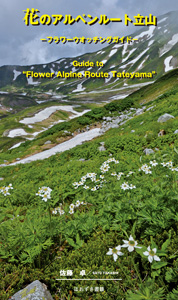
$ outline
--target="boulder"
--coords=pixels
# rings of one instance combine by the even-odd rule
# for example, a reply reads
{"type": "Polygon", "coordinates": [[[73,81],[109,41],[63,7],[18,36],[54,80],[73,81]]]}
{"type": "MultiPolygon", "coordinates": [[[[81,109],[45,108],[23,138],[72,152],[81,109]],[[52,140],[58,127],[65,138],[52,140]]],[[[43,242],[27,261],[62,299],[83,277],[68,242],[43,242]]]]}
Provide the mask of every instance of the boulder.
{"type": "Polygon", "coordinates": [[[178,130],[176,130],[175,129],[174,134],[178,134],[178,130]]]}
{"type": "Polygon", "coordinates": [[[35,281],[34,281],[25,288],[21,290],[15,294],[9,299],[13,300],[53,300],[53,299],[50,293],[47,289],[46,285],[37,280],[35,281]]]}
{"type": "Polygon", "coordinates": [[[51,141],[49,140],[45,142],[44,145],[51,144],[51,141]]]}
{"type": "Polygon", "coordinates": [[[169,114],[165,113],[165,114],[159,117],[157,121],[157,122],[162,123],[174,118],[175,117],[169,114]]]}

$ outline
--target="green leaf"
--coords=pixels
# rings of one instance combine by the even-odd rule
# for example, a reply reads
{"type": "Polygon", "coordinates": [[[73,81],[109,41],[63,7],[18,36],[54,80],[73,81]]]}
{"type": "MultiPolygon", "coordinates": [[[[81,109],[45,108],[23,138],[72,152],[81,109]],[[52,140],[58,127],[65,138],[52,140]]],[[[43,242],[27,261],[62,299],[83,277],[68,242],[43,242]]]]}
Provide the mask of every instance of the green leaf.
{"type": "Polygon", "coordinates": [[[163,262],[159,261],[160,262],[156,262],[152,265],[152,269],[159,269],[167,265],[167,262],[163,262]]]}

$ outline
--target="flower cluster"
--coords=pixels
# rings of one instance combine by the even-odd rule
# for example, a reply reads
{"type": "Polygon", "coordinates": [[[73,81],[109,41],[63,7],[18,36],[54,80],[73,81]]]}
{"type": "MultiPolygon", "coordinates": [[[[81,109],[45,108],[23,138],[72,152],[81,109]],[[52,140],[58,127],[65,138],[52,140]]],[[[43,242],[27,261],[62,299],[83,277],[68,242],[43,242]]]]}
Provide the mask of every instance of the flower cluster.
{"type": "Polygon", "coordinates": [[[139,171],[142,171],[146,174],[152,174],[152,171],[150,169],[152,168],[146,164],[142,165],[139,169],[139,171]]]}
{"type": "Polygon", "coordinates": [[[164,167],[166,167],[172,171],[177,171],[178,173],[178,168],[174,167],[173,166],[173,162],[171,161],[167,161],[169,162],[164,162],[160,164],[164,167]]]}
{"type": "Polygon", "coordinates": [[[65,213],[61,206],[62,206],[62,203],[60,203],[60,206],[56,208],[52,211],[52,214],[56,214],[55,215],[59,213],[61,215],[63,215],[65,213]]]}
{"type": "Polygon", "coordinates": [[[120,162],[114,158],[110,158],[102,164],[100,168],[102,174],[106,173],[109,169],[110,168],[109,163],[114,162],[116,164],[118,164],[120,162]]]}
{"type": "Polygon", "coordinates": [[[129,186],[128,182],[124,182],[121,186],[122,191],[123,190],[134,189],[137,187],[135,185],[131,184],[129,186]]]}
{"type": "Polygon", "coordinates": [[[5,196],[10,195],[9,190],[12,189],[13,189],[11,182],[7,187],[3,186],[4,187],[0,187],[0,193],[1,193],[5,196]]]}
{"type": "Polygon", "coordinates": [[[72,214],[74,213],[74,208],[76,208],[80,206],[80,205],[84,205],[88,204],[82,201],[80,202],[78,199],[75,204],[74,206],[74,204],[70,204],[69,209],[69,213],[72,214]]]}
{"type": "MultiPolygon", "coordinates": [[[[146,174],[150,174],[152,173],[151,168],[152,167],[156,167],[158,165],[158,161],[157,163],[156,160],[151,161],[149,162],[150,166],[146,164],[142,165],[139,169],[139,171],[143,171],[146,174]]],[[[178,173],[178,168],[174,167],[173,166],[173,162],[171,161],[167,161],[169,162],[164,162],[160,163],[163,167],[166,167],[172,171],[177,171],[178,173]]]]}
{"type": "MultiPolygon", "coordinates": [[[[138,246],[138,242],[133,239],[132,235],[130,235],[129,240],[123,240],[124,244],[123,245],[119,245],[116,247],[112,249],[113,248],[109,248],[109,251],[105,254],[109,255],[113,255],[114,261],[116,261],[118,257],[124,255],[124,253],[120,251],[123,248],[127,248],[129,252],[133,252],[135,248],[137,248],[141,249],[143,247],[138,246]]],[[[156,254],[157,250],[156,248],[152,249],[151,250],[150,246],[146,249],[149,250],[142,253],[146,256],[148,256],[148,260],[151,264],[153,261],[153,260],[158,261],[160,261],[160,259],[156,254]]]]}
{"type": "Polygon", "coordinates": [[[51,199],[51,193],[52,189],[48,187],[44,187],[46,186],[39,188],[38,193],[37,191],[36,195],[42,197],[42,200],[46,202],[47,202],[48,199],[51,199]]]}

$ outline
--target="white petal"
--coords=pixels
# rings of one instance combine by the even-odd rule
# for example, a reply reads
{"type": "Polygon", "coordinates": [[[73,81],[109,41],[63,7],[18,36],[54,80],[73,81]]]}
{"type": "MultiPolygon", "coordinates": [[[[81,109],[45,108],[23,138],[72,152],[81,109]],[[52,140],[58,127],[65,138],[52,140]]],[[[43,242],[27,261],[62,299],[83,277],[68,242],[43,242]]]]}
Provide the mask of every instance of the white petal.
{"type": "Polygon", "coordinates": [[[141,249],[143,247],[137,246],[134,247],[137,248],[141,249]]]}
{"type": "Polygon", "coordinates": [[[129,246],[128,249],[129,252],[131,252],[135,249],[134,248],[133,246],[129,246]]]}
{"type": "Polygon", "coordinates": [[[149,262],[152,263],[153,259],[153,257],[149,255],[148,258],[149,262]]]}
{"type": "Polygon", "coordinates": [[[130,243],[128,241],[124,240],[122,241],[126,244],[130,243]]]}
{"type": "Polygon", "coordinates": [[[148,249],[149,252],[150,250],[150,246],[149,245],[147,249],[148,249]]]}
{"type": "Polygon", "coordinates": [[[118,257],[117,254],[114,253],[113,255],[114,261],[116,261],[118,257]]]}
{"type": "Polygon", "coordinates": [[[129,240],[130,241],[134,241],[133,237],[130,235],[129,240]]]}
{"type": "Polygon", "coordinates": [[[124,244],[120,247],[128,247],[130,245],[128,244],[124,244]]]}
{"type": "Polygon", "coordinates": [[[146,251],[142,253],[146,256],[150,255],[149,254],[149,253],[150,252],[146,251]]]}
{"type": "Polygon", "coordinates": [[[138,243],[137,240],[136,242],[135,240],[135,247],[138,243]]]}
{"type": "Polygon", "coordinates": [[[115,247],[115,249],[120,250],[121,250],[121,245],[117,245],[119,246],[115,247]]]}
{"type": "Polygon", "coordinates": [[[109,251],[105,254],[109,255],[112,255],[113,253],[111,248],[109,248],[109,251]]]}
{"type": "Polygon", "coordinates": [[[156,248],[151,249],[153,250],[156,255],[157,249],[156,248]]]}
{"type": "Polygon", "coordinates": [[[160,261],[160,258],[159,257],[155,255],[154,258],[155,261],[160,261]]]}

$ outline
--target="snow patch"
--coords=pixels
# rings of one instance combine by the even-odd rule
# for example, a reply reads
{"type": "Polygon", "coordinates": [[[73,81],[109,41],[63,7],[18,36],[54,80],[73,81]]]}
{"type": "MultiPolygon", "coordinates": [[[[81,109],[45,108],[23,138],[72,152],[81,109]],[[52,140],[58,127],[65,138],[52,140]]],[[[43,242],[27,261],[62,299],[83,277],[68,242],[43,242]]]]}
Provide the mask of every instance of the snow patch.
{"type": "Polygon", "coordinates": [[[149,29],[148,30],[141,33],[137,36],[133,37],[138,39],[141,38],[145,37],[143,36],[148,36],[148,40],[149,39],[153,36],[153,33],[156,28],[156,26],[149,26],[149,29]]]}
{"type": "Polygon", "coordinates": [[[82,83],[81,83],[77,85],[77,89],[76,89],[72,91],[73,93],[76,92],[81,92],[85,90],[86,89],[82,87],[82,83]]]}
{"type": "Polygon", "coordinates": [[[13,70],[14,76],[13,81],[17,80],[15,79],[22,73],[20,71],[13,70]]]}
{"type": "Polygon", "coordinates": [[[127,57],[122,59],[122,63],[126,61],[136,49],[135,47],[134,49],[132,49],[129,53],[127,57]]]}
{"type": "Polygon", "coordinates": [[[122,56],[124,56],[127,50],[128,44],[124,44],[122,54],[122,56]]]}
{"type": "Polygon", "coordinates": [[[159,21],[158,20],[158,24],[159,24],[165,21],[165,19],[166,21],[168,17],[166,17],[164,18],[159,21]]]}
{"type": "Polygon", "coordinates": [[[23,130],[25,129],[19,128],[18,129],[14,129],[10,131],[9,132],[8,137],[13,138],[14,137],[27,135],[29,134],[25,132],[27,131],[23,130]]]}
{"type": "Polygon", "coordinates": [[[138,67],[138,70],[142,68],[146,60],[148,59],[149,55],[146,56],[146,57],[141,63],[138,67]]]}
{"type": "Polygon", "coordinates": [[[43,68],[47,67],[45,66],[47,65],[43,65],[43,68]]]}
{"type": "Polygon", "coordinates": [[[116,53],[117,51],[117,49],[115,49],[111,50],[111,52],[109,53],[109,57],[110,57],[116,53]]]}
{"type": "Polygon", "coordinates": [[[124,45],[122,44],[117,44],[113,46],[113,49],[122,47],[124,45]]]}
{"type": "Polygon", "coordinates": [[[0,91],[0,94],[8,94],[8,92],[2,91],[0,91]]]}
{"type": "Polygon", "coordinates": [[[57,111],[57,110],[61,110],[73,113],[74,114],[76,114],[76,111],[74,111],[72,106],[50,106],[52,107],[48,107],[41,111],[35,114],[33,117],[25,118],[19,121],[21,123],[28,125],[28,124],[32,124],[43,121],[44,120],[50,117],[50,115],[57,111]]]}
{"type": "Polygon", "coordinates": [[[14,145],[10,148],[7,150],[10,150],[18,147],[23,143],[25,142],[20,142],[14,145]]]}
{"type": "Polygon", "coordinates": [[[28,77],[27,80],[29,85],[37,85],[41,83],[37,81],[35,81],[34,82],[32,77],[28,77]]]}
{"type": "Polygon", "coordinates": [[[100,61],[103,63],[104,64],[108,61],[106,60],[100,61]]]}
{"type": "Polygon", "coordinates": [[[178,34],[174,34],[176,35],[173,35],[171,40],[161,49],[160,50],[160,57],[164,55],[166,53],[171,50],[174,45],[178,42],[178,34]]]}
{"type": "Polygon", "coordinates": [[[145,49],[142,53],[140,53],[137,57],[126,64],[122,66],[119,67],[122,69],[126,68],[129,64],[133,64],[137,62],[149,49],[145,49]]]}
{"type": "Polygon", "coordinates": [[[165,72],[167,72],[173,69],[173,66],[170,66],[170,63],[173,57],[172,55],[168,57],[164,60],[165,70],[165,72]]]}
{"type": "Polygon", "coordinates": [[[21,160],[8,165],[14,165],[22,163],[27,163],[38,160],[42,160],[50,157],[60,152],[64,152],[65,151],[73,148],[78,145],[79,145],[83,142],[91,140],[94,138],[97,138],[95,137],[100,136],[100,128],[96,128],[91,130],[77,135],[73,138],[54,147],[48,150],[44,151],[40,153],[35,154],[31,156],[21,160]]]}
{"type": "Polygon", "coordinates": [[[59,64],[63,61],[65,61],[65,59],[61,59],[55,62],[55,63],[59,64]]]}
{"type": "Polygon", "coordinates": [[[150,40],[148,44],[148,48],[149,47],[154,43],[154,40],[150,40]]]}
{"type": "Polygon", "coordinates": [[[106,79],[105,77],[105,83],[108,83],[110,81],[113,76],[112,77],[112,72],[108,72],[108,76],[109,75],[106,79]]]}

